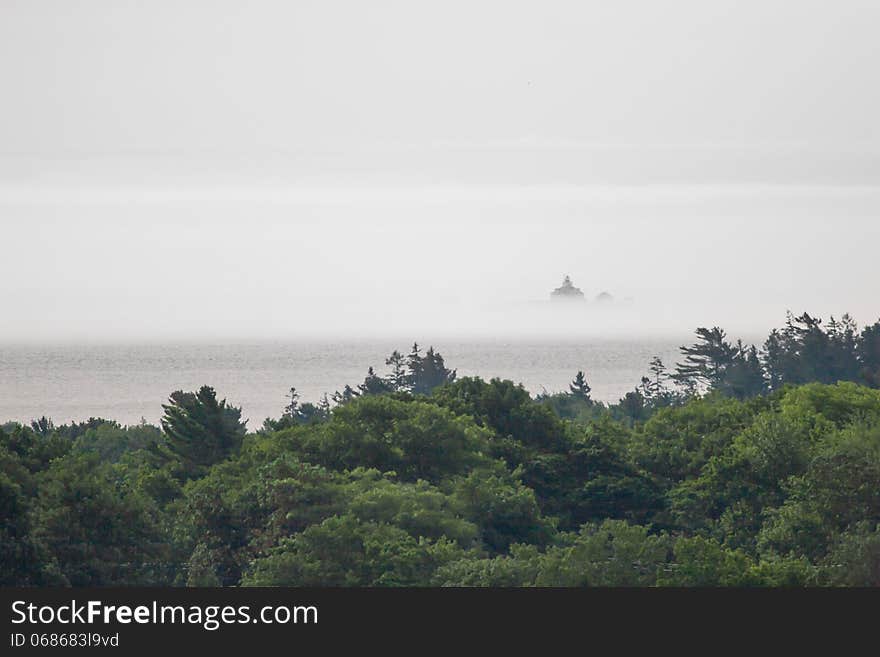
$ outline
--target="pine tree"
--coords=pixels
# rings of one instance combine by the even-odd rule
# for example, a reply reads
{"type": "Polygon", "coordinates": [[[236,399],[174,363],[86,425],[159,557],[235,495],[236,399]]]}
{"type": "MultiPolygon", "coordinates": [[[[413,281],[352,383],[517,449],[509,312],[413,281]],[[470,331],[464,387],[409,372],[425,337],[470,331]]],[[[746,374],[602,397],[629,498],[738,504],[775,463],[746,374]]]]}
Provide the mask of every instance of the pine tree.
{"type": "Polygon", "coordinates": [[[47,418],[45,415],[38,419],[31,421],[31,427],[34,432],[43,437],[49,437],[55,430],[55,426],[51,418],[47,418]]]}
{"type": "Polygon", "coordinates": [[[860,372],[858,345],[858,326],[849,314],[844,314],[839,322],[832,316],[827,326],[828,345],[830,352],[828,359],[831,370],[829,374],[831,382],[840,381],[858,381],[860,372]]]}
{"type": "Polygon", "coordinates": [[[767,385],[764,369],[759,357],[757,348],[753,345],[746,347],[740,339],[737,344],[733,358],[726,371],[723,380],[715,388],[725,395],[740,399],[746,399],[766,393],[767,385]]]}
{"type": "Polygon", "coordinates": [[[328,419],[331,414],[331,403],[328,397],[327,393],[324,393],[321,398],[318,404],[318,410],[320,414],[324,419],[328,419]]]}
{"type": "Polygon", "coordinates": [[[300,396],[294,387],[291,387],[287,396],[290,401],[284,408],[283,416],[292,420],[295,420],[299,415],[299,401],[300,396]]]}
{"type": "Polygon", "coordinates": [[[590,396],[591,388],[586,379],[584,372],[579,370],[574,379],[569,386],[570,395],[589,404],[592,404],[592,400],[590,396]]]}
{"type": "Polygon", "coordinates": [[[767,375],[767,385],[771,391],[778,390],[784,385],[786,376],[785,359],[785,351],[783,337],[778,329],[774,329],[770,334],[763,347],[761,354],[761,359],[767,375]]]}
{"type": "Polygon", "coordinates": [[[382,394],[392,391],[391,384],[385,379],[378,376],[375,372],[373,367],[369,367],[368,372],[363,383],[358,385],[358,390],[360,395],[382,394]]]}
{"type": "Polygon", "coordinates": [[[390,356],[386,359],[385,364],[391,367],[391,372],[387,379],[389,385],[392,391],[397,392],[401,392],[407,390],[408,386],[407,382],[406,361],[402,354],[395,349],[390,356]]]}
{"type": "Polygon", "coordinates": [[[197,393],[175,391],[170,396],[168,404],[163,405],[164,413],[161,423],[165,436],[163,452],[169,457],[180,460],[186,478],[200,476],[212,465],[223,460],[239,449],[242,440],[246,432],[246,422],[241,422],[241,409],[227,405],[225,399],[218,402],[215,390],[209,386],[202,386],[197,393]]]}
{"type": "Polygon", "coordinates": [[[407,381],[409,390],[415,394],[428,394],[436,388],[447,383],[454,381],[457,375],[456,371],[448,369],[441,354],[430,347],[424,357],[421,356],[417,344],[414,344],[413,349],[408,358],[407,363],[408,370],[407,381]]]}
{"type": "Polygon", "coordinates": [[[406,385],[407,389],[417,394],[422,391],[419,390],[421,384],[423,372],[423,361],[418,343],[414,343],[410,352],[406,359],[407,374],[406,377],[406,385]]]}
{"type": "Polygon", "coordinates": [[[659,408],[673,405],[678,398],[675,392],[670,388],[669,383],[671,376],[662,360],[659,356],[654,356],[651,361],[649,367],[650,376],[643,377],[637,390],[644,400],[646,406],[653,408],[659,408]]]}
{"type": "Polygon", "coordinates": [[[338,391],[334,392],[332,399],[338,405],[344,404],[360,396],[361,393],[351,387],[350,385],[346,384],[344,388],[341,392],[338,391]]]}
{"type": "Polygon", "coordinates": [[[861,333],[858,340],[858,356],[860,368],[860,380],[867,385],[880,389],[880,321],[870,326],[866,327],[861,333]]]}
{"type": "Polygon", "coordinates": [[[681,347],[680,351],[685,358],[684,362],[676,365],[676,373],[671,377],[684,386],[686,390],[698,390],[703,387],[712,390],[720,388],[723,383],[726,371],[733,361],[736,349],[726,341],[726,334],[722,329],[715,327],[711,329],[705,328],[698,328],[696,332],[699,341],[690,347],[681,347]]]}

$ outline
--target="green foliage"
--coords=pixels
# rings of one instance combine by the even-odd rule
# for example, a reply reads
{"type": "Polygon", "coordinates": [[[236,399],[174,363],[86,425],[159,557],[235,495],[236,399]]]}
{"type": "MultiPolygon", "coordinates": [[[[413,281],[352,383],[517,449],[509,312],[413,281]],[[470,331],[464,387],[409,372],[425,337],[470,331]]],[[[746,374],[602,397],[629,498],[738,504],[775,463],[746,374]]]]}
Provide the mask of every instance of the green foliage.
{"type": "Polygon", "coordinates": [[[851,530],[839,536],[820,565],[820,575],[826,583],[836,586],[869,587],[880,587],[880,527],[874,522],[860,522],[851,528],[851,530]]]}
{"type": "Polygon", "coordinates": [[[56,461],[38,476],[39,493],[33,509],[34,539],[45,548],[52,567],[67,584],[74,586],[104,586],[161,583],[164,579],[165,547],[156,516],[157,511],[147,498],[116,481],[110,468],[89,455],[71,455],[56,461]]]}
{"type": "Polygon", "coordinates": [[[162,440],[162,434],[159,428],[145,423],[127,427],[122,427],[115,423],[104,422],[95,427],[87,428],[73,443],[72,452],[97,455],[102,462],[116,463],[127,454],[134,451],[154,449],[162,440]]]}
{"type": "Polygon", "coordinates": [[[387,524],[361,521],[349,515],[330,518],[285,541],[271,554],[254,562],[252,571],[246,575],[243,584],[253,586],[413,586],[427,582],[438,567],[461,556],[462,550],[454,543],[444,538],[437,541],[415,538],[400,528],[387,524]]]}
{"type": "Polygon", "coordinates": [[[715,396],[695,399],[683,406],[664,409],[659,411],[641,427],[636,429],[629,447],[630,453],[636,462],[668,485],[699,476],[701,470],[712,456],[720,455],[732,442],[735,436],[750,424],[757,411],[767,406],[767,401],[762,399],[744,403],[715,396]]]}
{"type": "Polygon", "coordinates": [[[540,572],[543,555],[535,546],[512,545],[508,555],[501,555],[490,558],[472,555],[447,563],[438,567],[431,583],[437,586],[464,587],[520,587],[535,586],[540,572]]]}
{"type": "Polygon", "coordinates": [[[591,388],[586,379],[584,372],[579,370],[574,379],[569,386],[569,394],[574,397],[587,404],[591,404],[592,400],[590,396],[591,388]]]}
{"type": "Polygon", "coordinates": [[[422,357],[418,344],[414,344],[407,360],[408,372],[406,378],[407,390],[415,394],[429,394],[436,388],[456,380],[456,371],[446,368],[443,357],[431,347],[422,357]]]}
{"type": "Polygon", "coordinates": [[[435,482],[488,462],[489,433],[479,427],[469,418],[457,416],[450,411],[424,401],[406,402],[383,396],[366,396],[334,409],[331,420],[308,430],[290,430],[289,438],[294,448],[306,460],[336,470],[349,470],[359,467],[396,472],[404,481],[423,479],[435,482]]]}
{"type": "MultiPolygon", "coordinates": [[[[46,570],[47,557],[34,537],[32,532],[31,505],[38,486],[33,476],[22,463],[19,457],[0,444],[0,536],[0,586],[28,586],[58,583],[46,570]]],[[[0,440],[5,436],[0,430],[0,440]]]]}
{"type": "Polygon", "coordinates": [[[578,534],[563,536],[564,545],[552,546],[542,553],[536,546],[512,545],[509,555],[490,558],[471,556],[438,568],[434,583],[444,586],[478,586],[629,587],[652,586],[657,578],[657,573],[668,560],[669,540],[665,535],[651,535],[645,527],[633,526],[621,521],[608,520],[600,524],[585,525],[578,534]]]}
{"type": "Polygon", "coordinates": [[[523,448],[551,449],[564,446],[567,441],[563,424],[547,406],[535,403],[523,387],[507,380],[493,379],[489,383],[471,377],[458,380],[435,391],[432,398],[436,403],[449,409],[458,415],[472,416],[479,424],[492,430],[497,438],[493,443],[493,453],[506,458],[513,465],[519,463],[517,454],[523,448]]]}
{"type": "Polygon", "coordinates": [[[669,549],[667,536],[651,535],[646,527],[630,525],[622,521],[607,520],[599,524],[588,524],[583,527],[570,546],[548,550],[536,581],[539,586],[575,587],[582,586],[615,587],[631,587],[652,586],[656,581],[658,572],[666,562],[669,549]]]}
{"type": "Polygon", "coordinates": [[[162,419],[162,427],[165,434],[164,449],[170,456],[178,461],[185,478],[200,476],[212,465],[221,461],[237,451],[246,432],[245,423],[241,421],[241,409],[228,406],[225,399],[218,402],[214,389],[204,385],[197,393],[177,391],[172,393],[168,404],[163,406],[165,413],[162,419]]]}
{"type": "Polygon", "coordinates": [[[0,584],[266,586],[874,586],[880,582],[880,392],[856,381],[876,386],[880,363],[880,323],[859,333],[851,319],[824,323],[804,314],[772,334],[763,351],[728,341],[721,329],[703,329],[673,377],[656,358],[647,377],[616,406],[593,403],[585,375],[578,373],[568,392],[534,398],[512,381],[457,378],[433,349],[389,356],[387,377],[370,369],[363,383],[318,404],[301,403],[293,388],[280,420],[268,420],[258,433],[247,434],[238,409],[218,400],[213,389],[173,393],[160,429],[144,424],[127,427],[100,418],[58,427],[48,418],[0,427],[0,584]]]}
{"type": "Polygon", "coordinates": [[[657,584],[661,586],[690,587],[720,587],[753,586],[760,584],[760,579],[753,571],[755,564],[743,551],[727,549],[714,541],[697,536],[679,538],[674,545],[674,563],[658,576],[657,584]]]}
{"type": "Polygon", "coordinates": [[[464,510],[465,516],[479,526],[483,542],[490,551],[497,553],[504,552],[514,543],[546,544],[553,535],[554,527],[550,521],[542,518],[533,491],[507,476],[477,470],[459,482],[455,490],[455,496],[464,510]]]}
{"type": "Polygon", "coordinates": [[[18,424],[13,424],[0,431],[0,445],[18,458],[21,465],[33,474],[46,469],[52,460],[62,457],[71,450],[71,441],[55,433],[46,434],[18,424]]]}

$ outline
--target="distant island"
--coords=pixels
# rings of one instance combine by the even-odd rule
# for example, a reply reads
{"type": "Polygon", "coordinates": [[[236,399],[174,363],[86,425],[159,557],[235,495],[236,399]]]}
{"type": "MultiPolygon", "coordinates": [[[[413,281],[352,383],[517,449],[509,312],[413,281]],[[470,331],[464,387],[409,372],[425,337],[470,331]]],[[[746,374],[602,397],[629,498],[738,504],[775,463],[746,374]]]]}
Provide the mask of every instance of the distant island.
{"type": "MultiPolygon", "coordinates": [[[[584,301],[585,295],[581,289],[575,286],[569,276],[565,275],[561,286],[555,289],[551,293],[551,300],[574,301],[584,301]]],[[[595,303],[609,303],[614,301],[614,297],[609,292],[603,292],[595,298],[595,303]]]]}
{"type": "Polygon", "coordinates": [[[570,277],[566,274],[561,286],[553,290],[551,294],[551,299],[556,300],[584,300],[584,293],[578,288],[573,285],[570,277]]]}

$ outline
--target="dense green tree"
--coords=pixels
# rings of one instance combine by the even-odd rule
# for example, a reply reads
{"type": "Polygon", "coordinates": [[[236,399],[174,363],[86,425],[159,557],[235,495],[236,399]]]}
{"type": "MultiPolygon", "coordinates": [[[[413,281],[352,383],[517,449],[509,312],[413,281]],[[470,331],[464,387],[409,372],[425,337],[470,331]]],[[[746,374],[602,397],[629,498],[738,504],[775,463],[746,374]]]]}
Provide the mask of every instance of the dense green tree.
{"type": "Polygon", "coordinates": [[[377,375],[372,367],[370,367],[363,383],[358,386],[358,392],[362,395],[372,395],[388,393],[394,390],[388,380],[377,375]]]}
{"type": "Polygon", "coordinates": [[[428,539],[416,539],[405,531],[392,525],[361,521],[349,515],[330,518],[285,541],[268,556],[256,560],[244,580],[245,585],[268,586],[424,586],[429,584],[437,568],[462,556],[461,548],[445,538],[435,542],[428,539]]]}
{"type": "Polygon", "coordinates": [[[338,470],[362,467],[395,472],[406,481],[423,480],[438,481],[452,475],[462,473],[479,464],[488,462],[488,433],[468,418],[458,417],[450,411],[424,401],[407,402],[383,396],[365,396],[336,408],[330,421],[305,430],[294,431],[290,436],[296,450],[308,461],[338,470]]]}
{"type": "Polygon", "coordinates": [[[48,557],[33,536],[30,511],[37,491],[37,483],[19,457],[9,451],[3,443],[4,432],[0,429],[0,586],[29,586],[64,583],[47,566],[48,557]]]}
{"type": "Polygon", "coordinates": [[[820,577],[825,583],[836,586],[865,587],[880,587],[880,527],[877,522],[865,521],[858,523],[837,538],[826,556],[820,562],[820,577]]]}
{"type": "Polygon", "coordinates": [[[411,352],[407,359],[407,376],[408,390],[415,394],[430,394],[434,389],[456,380],[456,372],[447,368],[441,354],[430,347],[423,357],[421,356],[418,344],[414,344],[411,352]]]}
{"type": "Polygon", "coordinates": [[[735,352],[723,375],[722,380],[715,384],[713,388],[725,395],[739,399],[746,399],[764,394],[767,389],[767,383],[763,366],[760,360],[757,348],[753,345],[746,347],[740,340],[735,348],[735,352]]]}
{"type": "Polygon", "coordinates": [[[568,546],[548,551],[536,580],[536,585],[574,587],[591,586],[614,587],[632,587],[651,586],[656,582],[658,573],[667,561],[669,549],[667,536],[650,535],[646,527],[634,526],[621,521],[607,520],[599,524],[589,524],[582,527],[575,540],[568,546]]]}
{"type": "Polygon", "coordinates": [[[471,554],[438,567],[432,580],[432,585],[448,587],[535,587],[542,566],[544,555],[536,546],[524,545],[512,545],[509,554],[490,557],[478,554],[471,554]]]}
{"type": "Polygon", "coordinates": [[[546,405],[536,404],[524,388],[508,380],[493,379],[487,383],[478,378],[466,377],[438,389],[432,397],[437,403],[451,410],[456,414],[472,416],[480,425],[490,429],[497,435],[493,442],[493,453],[504,457],[514,466],[522,461],[517,458],[523,454],[523,449],[534,448],[545,449],[564,448],[568,443],[563,424],[546,405]]]}
{"type": "Polygon", "coordinates": [[[465,517],[479,525],[483,542],[489,550],[495,553],[505,552],[514,543],[547,544],[553,535],[553,522],[542,517],[533,491],[508,476],[477,469],[457,484],[455,495],[464,509],[465,517]]]}
{"type": "Polygon", "coordinates": [[[114,463],[119,461],[126,455],[134,451],[155,449],[162,441],[163,437],[160,428],[144,423],[123,427],[114,422],[103,422],[92,428],[87,429],[73,442],[72,451],[79,453],[92,453],[98,455],[102,461],[114,463]]]}
{"type": "Polygon", "coordinates": [[[735,348],[726,341],[726,333],[718,327],[710,328],[697,328],[696,333],[698,342],[691,346],[684,346],[680,348],[684,361],[676,365],[676,371],[673,378],[688,390],[695,390],[704,389],[715,390],[722,386],[727,369],[733,361],[736,353],[735,348]]]}
{"type": "Polygon", "coordinates": [[[390,356],[386,359],[385,364],[391,368],[387,381],[392,391],[397,392],[402,392],[408,390],[408,379],[406,365],[407,361],[399,351],[394,350],[390,356]]]}
{"type": "Polygon", "coordinates": [[[771,389],[776,389],[785,384],[799,385],[812,382],[833,383],[840,381],[855,381],[860,379],[860,338],[856,324],[850,316],[846,315],[839,321],[832,317],[825,329],[822,319],[804,313],[799,316],[788,313],[784,328],[773,331],[764,346],[763,355],[764,364],[771,389]]]}
{"type": "Polygon", "coordinates": [[[39,490],[33,513],[33,537],[46,549],[52,567],[65,582],[73,586],[105,586],[162,583],[166,572],[166,558],[165,543],[157,520],[155,508],[148,499],[130,488],[117,482],[109,466],[101,464],[94,455],[70,455],[55,461],[38,476],[39,490]]]}
{"type": "Polygon", "coordinates": [[[72,445],[71,441],[54,433],[46,435],[36,432],[31,428],[16,423],[12,423],[5,426],[0,432],[0,444],[19,459],[21,464],[32,474],[46,469],[52,461],[65,455],[71,450],[72,445]]]}
{"type": "Polygon", "coordinates": [[[509,554],[490,558],[472,555],[439,567],[435,576],[435,583],[445,586],[506,586],[510,587],[533,586],[576,587],[594,586],[609,587],[630,587],[651,586],[655,584],[658,572],[668,561],[669,541],[665,535],[651,535],[646,528],[611,520],[598,524],[585,525],[578,534],[567,534],[562,539],[562,545],[550,547],[542,553],[536,546],[513,545],[509,554]]]}
{"type": "Polygon", "coordinates": [[[874,388],[880,388],[880,321],[873,325],[865,328],[860,335],[858,343],[858,359],[860,367],[859,381],[874,388]]]}
{"type": "Polygon", "coordinates": [[[714,541],[699,536],[678,538],[674,545],[674,562],[658,576],[658,584],[662,586],[689,587],[711,587],[756,586],[761,584],[759,576],[754,572],[755,562],[743,551],[726,548],[714,541]]]}
{"type": "Polygon", "coordinates": [[[743,403],[715,395],[694,400],[680,407],[661,409],[641,426],[636,427],[627,448],[634,461],[666,486],[673,486],[681,481],[698,477],[705,464],[714,456],[722,454],[738,434],[751,424],[756,414],[770,404],[768,400],[758,399],[743,403]]]}
{"type": "Polygon", "coordinates": [[[217,401],[215,390],[209,386],[204,386],[196,393],[177,391],[171,394],[169,404],[163,405],[164,415],[161,422],[165,435],[165,440],[162,446],[164,452],[179,462],[184,478],[201,476],[212,465],[225,459],[237,451],[246,432],[245,423],[241,421],[241,409],[227,405],[226,400],[217,401]]]}

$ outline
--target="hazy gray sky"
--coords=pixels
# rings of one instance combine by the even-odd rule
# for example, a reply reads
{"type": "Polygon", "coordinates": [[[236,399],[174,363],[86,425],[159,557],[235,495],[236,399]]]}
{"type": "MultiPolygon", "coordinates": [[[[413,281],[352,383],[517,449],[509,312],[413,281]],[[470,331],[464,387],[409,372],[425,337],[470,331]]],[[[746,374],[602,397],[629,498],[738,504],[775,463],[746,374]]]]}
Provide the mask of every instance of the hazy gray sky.
{"type": "Polygon", "coordinates": [[[259,337],[353,332],[541,332],[561,322],[540,303],[566,272],[591,296],[605,289],[635,302],[608,315],[591,311],[568,320],[580,330],[658,330],[712,322],[757,329],[780,319],[787,308],[837,314],[849,309],[864,322],[877,320],[880,177],[879,3],[872,1],[697,0],[594,2],[297,2],[4,0],[0,5],[0,340],[204,336],[259,337]]]}

